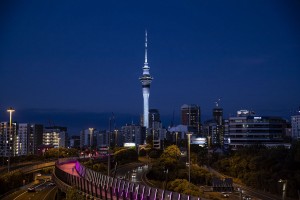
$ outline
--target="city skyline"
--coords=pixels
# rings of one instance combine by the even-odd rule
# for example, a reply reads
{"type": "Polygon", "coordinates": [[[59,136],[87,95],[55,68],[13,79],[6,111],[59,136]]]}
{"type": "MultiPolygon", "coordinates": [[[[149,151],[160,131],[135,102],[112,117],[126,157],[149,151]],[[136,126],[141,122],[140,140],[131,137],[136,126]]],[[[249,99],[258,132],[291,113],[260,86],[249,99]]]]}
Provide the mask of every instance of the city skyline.
{"type": "Polygon", "coordinates": [[[6,109],[11,106],[15,108],[14,118],[21,122],[27,122],[24,116],[33,115],[30,119],[45,116],[39,120],[45,124],[51,119],[60,126],[73,119],[64,119],[63,116],[90,121],[84,128],[99,123],[100,119],[107,122],[111,112],[118,116],[126,116],[126,121],[136,123],[143,112],[143,98],[141,94],[141,86],[138,80],[142,72],[144,57],[144,30],[148,29],[148,55],[151,72],[155,80],[151,86],[150,108],[159,108],[163,121],[171,121],[174,110],[178,120],[180,107],[184,104],[199,104],[203,116],[211,116],[216,101],[221,98],[220,106],[224,109],[224,117],[234,115],[238,109],[250,109],[261,115],[273,115],[287,118],[298,109],[300,98],[299,88],[300,60],[300,51],[299,2],[295,1],[282,2],[278,1],[235,1],[223,2],[215,1],[205,2],[201,1],[131,2],[93,2],[85,3],[80,1],[52,2],[28,2],[4,1],[0,10],[1,31],[0,36],[0,82],[3,94],[0,100],[0,119],[6,122],[8,118],[6,109]]]}

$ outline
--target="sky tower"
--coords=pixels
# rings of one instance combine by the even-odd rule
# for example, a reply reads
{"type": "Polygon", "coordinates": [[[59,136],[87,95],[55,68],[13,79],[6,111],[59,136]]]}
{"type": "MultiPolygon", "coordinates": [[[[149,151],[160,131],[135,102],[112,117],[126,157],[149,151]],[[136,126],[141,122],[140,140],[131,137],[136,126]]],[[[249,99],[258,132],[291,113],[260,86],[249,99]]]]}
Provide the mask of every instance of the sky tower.
{"type": "Polygon", "coordinates": [[[145,60],[143,68],[143,75],[138,79],[140,80],[142,84],[143,98],[143,126],[147,128],[149,127],[149,99],[150,89],[150,85],[153,79],[151,76],[149,71],[150,69],[148,65],[147,58],[147,31],[145,31],[145,60]]]}

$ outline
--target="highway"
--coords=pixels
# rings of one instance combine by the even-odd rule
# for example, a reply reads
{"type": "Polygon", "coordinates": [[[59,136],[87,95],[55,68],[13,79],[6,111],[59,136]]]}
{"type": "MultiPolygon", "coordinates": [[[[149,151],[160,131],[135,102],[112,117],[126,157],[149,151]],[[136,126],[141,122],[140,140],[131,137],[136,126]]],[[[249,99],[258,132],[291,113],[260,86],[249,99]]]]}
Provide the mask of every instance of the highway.
{"type": "MultiPolygon", "coordinates": [[[[141,184],[152,186],[150,187],[155,187],[155,186],[148,182],[147,182],[143,176],[148,169],[148,166],[142,163],[132,163],[125,165],[118,168],[115,177],[128,180],[132,182],[143,183],[141,184]]],[[[241,185],[234,183],[233,185],[234,187],[239,189],[239,191],[236,190],[235,192],[229,194],[229,198],[227,199],[240,199],[240,196],[244,197],[251,197],[248,199],[255,200],[279,200],[282,198],[277,196],[263,192],[241,185]]],[[[224,177],[225,176],[221,174],[211,168],[208,168],[209,171],[214,174],[220,177],[224,177]]]]}
{"type": "Polygon", "coordinates": [[[143,171],[148,170],[145,168],[145,164],[141,163],[129,163],[131,164],[124,165],[118,168],[117,167],[116,176],[114,177],[124,179],[134,182],[141,182],[142,180],[143,171]]]}
{"type": "Polygon", "coordinates": [[[29,187],[34,187],[36,191],[34,192],[28,192],[26,187],[24,187],[20,190],[4,197],[3,200],[54,200],[57,191],[57,187],[56,186],[51,184],[51,182],[47,182],[46,180],[39,180],[41,181],[37,181],[32,185],[27,187],[29,187]]]}

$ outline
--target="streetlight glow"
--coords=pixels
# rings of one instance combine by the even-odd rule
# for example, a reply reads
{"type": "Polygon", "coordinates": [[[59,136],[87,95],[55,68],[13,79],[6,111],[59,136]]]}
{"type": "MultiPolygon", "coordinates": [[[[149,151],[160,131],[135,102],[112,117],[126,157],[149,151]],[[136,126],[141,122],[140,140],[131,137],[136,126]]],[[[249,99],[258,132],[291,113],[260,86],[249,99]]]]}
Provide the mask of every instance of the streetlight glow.
{"type": "Polygon", "coordinates": [[[94,128],[89,128],[90,134],[90,158],[92,158],[92,150],[93,138],[93,134],[94,128]]]}
{"type": "Polygon", "coordinates": [[[282,200],[285,200],[286,194],[287,180],[280,179],[278,182],[281,183],[283,183],[282,194],[282,200]]]}

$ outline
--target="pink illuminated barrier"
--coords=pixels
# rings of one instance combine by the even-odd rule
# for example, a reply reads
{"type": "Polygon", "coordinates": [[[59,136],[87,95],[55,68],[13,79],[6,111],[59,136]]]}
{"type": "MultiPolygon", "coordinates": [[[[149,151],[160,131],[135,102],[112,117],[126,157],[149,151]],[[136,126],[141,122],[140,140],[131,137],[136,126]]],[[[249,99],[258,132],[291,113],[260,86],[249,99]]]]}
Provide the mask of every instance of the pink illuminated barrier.
{"type": "MultiPolygon", "coordinates": [[[[112,199],[117,200],[178,200],[200,200],[200,198],[177,193],[150,187],[145,185],[115,178],[99,173],[87,168],[82,165],[77,161],[73,161],[75,164],[75,168],[77,172],[80,176],[76,176],[66,172],[61,169],[58,164],[55,165],[55,176],[61,181],[70,186],[75,186],[79,190],[86,194],[92,196],[97,199],[103,199],[108,200],[112,199]]],[[[66,161],[69,163],[71,161],[66,161]]]]}

